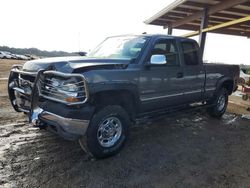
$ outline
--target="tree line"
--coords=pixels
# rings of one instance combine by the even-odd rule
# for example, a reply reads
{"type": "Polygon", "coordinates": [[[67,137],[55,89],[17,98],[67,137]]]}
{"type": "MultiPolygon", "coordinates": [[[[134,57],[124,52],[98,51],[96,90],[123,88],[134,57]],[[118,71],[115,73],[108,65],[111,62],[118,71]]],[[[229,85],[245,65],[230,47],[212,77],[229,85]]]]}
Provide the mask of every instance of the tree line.
{"type": "Polygon", "coordinates": [[[28,54],[34,55],[40,57],[52,57],[67,56],[71,56],[78,55],[78,53],[76,52],[68,53],[70,52],[60,51],[50,51],[40,50],[36,48],[14,48],[6,46],[0,46],[0,51],[6,51],[15,54],[23,55],[28,54]]]}

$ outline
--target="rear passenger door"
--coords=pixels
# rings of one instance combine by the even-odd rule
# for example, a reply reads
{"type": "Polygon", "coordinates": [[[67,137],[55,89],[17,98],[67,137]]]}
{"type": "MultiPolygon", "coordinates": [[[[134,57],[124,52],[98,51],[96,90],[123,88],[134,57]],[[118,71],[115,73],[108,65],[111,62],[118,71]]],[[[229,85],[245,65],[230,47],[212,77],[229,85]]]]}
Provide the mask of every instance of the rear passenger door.
{"type": "Polygon", "coordinates": [[[180,45],[181,50],[183,55],[182,56],[182,62],[184,69],[184,73],[185,87],[184,96],[183,96],[188,103],[196,102],[200,102],[202,99],[202,95],[204,91],[205,77],[205,73],[203,64],[202,60],[200,56],[200,52],[198,44],[195,41],[187,39],[182,39],[180,45]]]}

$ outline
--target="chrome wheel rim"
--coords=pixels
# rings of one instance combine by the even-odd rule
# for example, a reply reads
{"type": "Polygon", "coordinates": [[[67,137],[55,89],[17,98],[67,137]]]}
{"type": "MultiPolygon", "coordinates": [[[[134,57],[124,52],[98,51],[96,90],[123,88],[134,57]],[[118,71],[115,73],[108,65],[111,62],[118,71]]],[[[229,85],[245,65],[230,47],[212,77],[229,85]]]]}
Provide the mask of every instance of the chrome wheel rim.
{"type": "Polygon", "coordinates": [[[104,147],[112,147],[118,141],[121,136],[122,132],[122,124],[120,120],[116,117],[109,117],[104,120],[104,122],[103,120],[99,126],[97,133],[97,138],[100,145],[104,147]]]}
{"type": "Polygon", "coordinates": [[[226,99],[224,95],[221,95],[218,100],[217,105],[218,110],[221,111],[224,109],[226,103],[226,99]]]}

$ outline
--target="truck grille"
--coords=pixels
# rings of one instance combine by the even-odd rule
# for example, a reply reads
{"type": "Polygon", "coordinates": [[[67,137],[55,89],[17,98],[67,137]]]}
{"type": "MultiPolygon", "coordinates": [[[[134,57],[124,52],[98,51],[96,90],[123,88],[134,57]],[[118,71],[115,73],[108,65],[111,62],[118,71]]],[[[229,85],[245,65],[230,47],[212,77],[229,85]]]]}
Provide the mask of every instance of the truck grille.
{"type": "Polygon", "coordinates": [[[20,74],[20,78],[24,80],[26,80],[32,83],[34,83],[35,79],[35,76],[30,75],[20,74]]]}
{"type": "Polygon", "coordinates": [[[27,95],[30,95],[34,84],[35,77],[30,75],[27,75],[19,74],[18,83],[19,81],[19,87],[24,90],[27,95]]]}
{"type": "Polygon", "coordinates": [[[78,74],[67,74],[61,73],[54,71],[45,71],[40,77],[38,81],[38,87],[39,95],[47,99],[53,100],[54,101],[61,102],[69,105],[76,104],[81,104],[87,101],[87,89],[86,82],[83,76],[78,74]]]}

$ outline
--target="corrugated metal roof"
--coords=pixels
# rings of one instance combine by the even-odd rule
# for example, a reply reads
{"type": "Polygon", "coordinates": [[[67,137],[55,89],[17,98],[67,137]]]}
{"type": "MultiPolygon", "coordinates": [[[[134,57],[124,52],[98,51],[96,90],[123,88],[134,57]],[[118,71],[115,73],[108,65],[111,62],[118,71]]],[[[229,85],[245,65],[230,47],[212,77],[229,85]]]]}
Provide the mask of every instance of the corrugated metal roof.
{"type": "MultiPolygon", "coordinates": [[[[246,17],[250,15],[250,0],[177,0],[171,4],[144,22],[148,24],[157,25],[165,27],[172,26],[172,28],[190,30],[196,31],[200,29],[201,18],[204,8],[207,8],[209,17],[208,22],[208,27],[210,27],[228,22],[234,20],[246,17]]],[[[250,20],[248,20],[215,30],[209,31],[210,32],[218,33],[235,35],[240,36],[250,36],[250,20]]]]}

